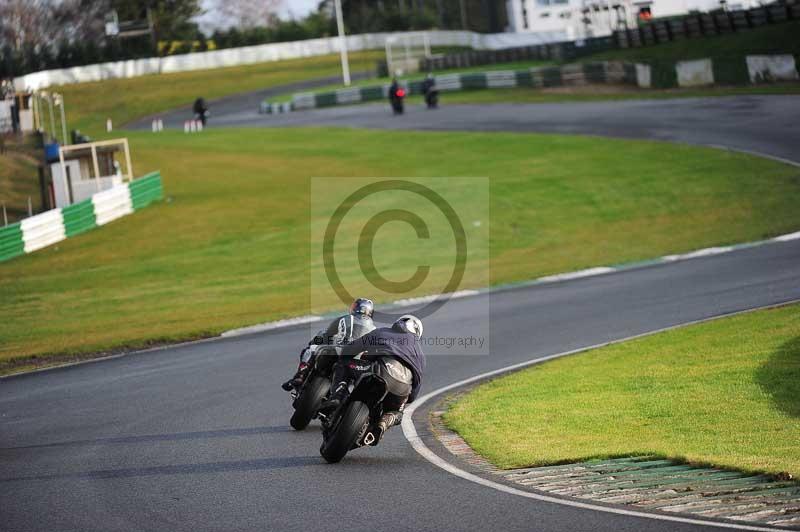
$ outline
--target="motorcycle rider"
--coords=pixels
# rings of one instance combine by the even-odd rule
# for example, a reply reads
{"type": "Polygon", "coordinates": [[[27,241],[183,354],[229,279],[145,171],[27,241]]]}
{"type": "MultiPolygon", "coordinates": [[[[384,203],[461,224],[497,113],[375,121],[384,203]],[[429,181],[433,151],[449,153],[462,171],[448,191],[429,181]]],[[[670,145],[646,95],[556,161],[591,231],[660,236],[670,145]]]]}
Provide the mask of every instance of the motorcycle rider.
{"type": "Polygon", "coordinates": [[[300,353],[300,361],[297,371],[293,377],[281,385],[283,390],[288,391],[301,388],[312,366],[312,362],[317,349],[323,345],[344,345],[375,329],[372,318],[374,310],[374,303],[368,298],[357,298],[351,305],[349,313],[333,320],[326,329],[320,330],[300,353]]]}
{"type": "Polygon", "coordinates": [[[403,110],[403,97],[405,96],[405,92],[395,76],[393,79],[388,92],[389,98],[394,114],[402,114],[403,110]]]}
{"type": "Polygon", "coordinates": [[[428,108],[431,109],[436,108],[438,104],[438,91],[435,84],[435,79],[431,73],[428,73],[422,84],[422,91],[428,108]]]}
{"type": "Polygon", "coordinates": [[[330,399],[323,404],[321,409],[328,412],[334,411],[347,397],[350,385],[355,379],[354,371],[350,367],[349,362],[356,357],[362,360],[372,360],[382,357],[389,356],[399,361],[410,370],[413,377],[411,394],[406,397],[400,397],[389,394],[384,400],[384,412],[378,424],[375,445],[380,440],[386,430],[402,421],[402,412],[406,404],[414,401],[419,392],[426,363],[426,359],[419,342],[423,332],[423,326],[420,319],[412,315],[403,315],[390,327],[378,328],[347,345],[343,348],[341,356],[335,367],[332,380],[333,388],[330,399]]]}
{"type": "Polygon", "coordinates": [[[198,97],[195,101],[193,105],[193,111],[196,115],[196,119],[199,119],[204,127],[206,126],[207,116],[208,112],[208,108],[205,101],[203,97],[198,97]]]}

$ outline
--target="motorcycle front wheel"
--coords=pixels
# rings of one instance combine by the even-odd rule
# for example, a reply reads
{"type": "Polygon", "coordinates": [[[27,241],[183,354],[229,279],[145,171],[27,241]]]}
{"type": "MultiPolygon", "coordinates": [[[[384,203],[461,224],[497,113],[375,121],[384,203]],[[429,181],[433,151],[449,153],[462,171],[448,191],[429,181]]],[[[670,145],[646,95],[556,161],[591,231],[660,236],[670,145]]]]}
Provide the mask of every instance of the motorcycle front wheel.
{"type": "Polygon", "coordinates": [[[343,413],[339,422],[330,436],[324,440],[319,452],[325,460],[330,463],[336,463],[342,460],[355,443],[357,439],[368,424],[370,411],[367,405],[359,401],[353,401],[348,405],[343,413]]]}

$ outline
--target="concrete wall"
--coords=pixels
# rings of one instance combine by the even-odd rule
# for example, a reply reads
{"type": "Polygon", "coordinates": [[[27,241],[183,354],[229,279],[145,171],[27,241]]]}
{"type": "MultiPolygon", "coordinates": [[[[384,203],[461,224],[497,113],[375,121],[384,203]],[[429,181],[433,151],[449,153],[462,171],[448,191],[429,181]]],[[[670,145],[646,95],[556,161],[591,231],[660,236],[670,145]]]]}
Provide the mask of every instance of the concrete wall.
{"type": "MultiPolygon", "coordinates": [[[[17,90],[35,90],[50,86],[118,78],[128,78],[151,74],[169,73],[218,68],[307,57],[321,56],[339,52],[339,38],[326,38],[243,47],[163,57],[113,62],[37,72],[15,78],[14,83],[17,90]]],[[[548,43],[565,40],[562,32],[482,34],[464,31],[428,31],[431,46],[461,46],[488,50],[548,43]]],[[[386,33],[376,33],[347,36],[348,50],[357,51],[384,48],[387,37],[398,34],[386,33]]]]}

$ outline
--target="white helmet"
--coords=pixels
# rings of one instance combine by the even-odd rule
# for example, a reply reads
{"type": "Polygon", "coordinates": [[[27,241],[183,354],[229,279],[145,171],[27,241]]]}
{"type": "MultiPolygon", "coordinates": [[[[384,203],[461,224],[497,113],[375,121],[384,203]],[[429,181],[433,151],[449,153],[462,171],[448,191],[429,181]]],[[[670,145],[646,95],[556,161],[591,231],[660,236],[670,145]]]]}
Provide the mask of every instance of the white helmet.
{"type": "Polygon", "coordinates": [[[410,333],[415,334],[418,339],[423,335],[423,325],[420,319],[412,315],[408,314],[400,317],[394,324],[395,327],[403,331],[410,333]]]}

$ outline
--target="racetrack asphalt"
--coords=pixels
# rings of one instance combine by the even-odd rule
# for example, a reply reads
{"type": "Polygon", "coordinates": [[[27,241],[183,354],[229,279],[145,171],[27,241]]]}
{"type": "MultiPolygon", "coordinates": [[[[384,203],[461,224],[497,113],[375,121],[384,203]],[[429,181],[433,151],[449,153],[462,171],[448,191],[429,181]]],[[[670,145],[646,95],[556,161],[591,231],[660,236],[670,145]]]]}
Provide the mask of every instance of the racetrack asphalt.
{"type": "MultiPolygon", "coordinates": [[[[7,531],[66,530],[325,530],[546,530],[550,531],[687,530],[703,527],[598,512],[519,498],[464,481],[434,467],[414,452],[399,429],[394,429],[379,447],[354,451],[339,465],[326,465],[317,453],[321,436],[316,421],[306,432],[294,432],[287,426],[291,411],[288,396],[278,386],[294,370],[298,350],[311,334],[311,327],[306,326],[194,344],[0,380],[0,528],[7,531]]],[[[490,356],[430,356],[424,392],[471,376],[522,361],[708,317],[800,298],[800,241],[794,240],[704,257],[563,282],[527,287],[454,300],[426,321],[426,334],[469,335],[475,332],[472,320],[490,305],[490,356]]]]}
{"type": "MultiPolygon", "coordinates": [[[[338,465],[326,465],[317,452],[321,438],[317,421],[303,433],[288,428],[291,411],[289,396],[278,387],[296,368],[297,353],[317,327],[307,325],[186,345],[0,380],[0,527],[3,531],[228,530],[430,530],[655,531],[696,530],[709,527],[611,514],[520,498],[459,479],[428,463],[411,448],[398,427],[376,448],[353,451],[338,465]]],[[[426,335],[470,336],[476,329],[475,317],[490,311],[490,356],[430,356],[423,393],[475,375],[531,359],[745,309],[800,299],[800,241],[793,240],[574,280],[516,288],[454,300],[426,321],[426,335]]],[[[407,115],[393,119],[382,105],[344,107],[274,116],[213,115],[212,125],[339,125],[371,127],[544,131],[597,134],[723,145],[797,159],[798,97],[734,97],[715,100],[693,99],[578,104],[453,106],[430,112],[411,106],[407,115]]]]}
{"type": "MultiPolygon", "coordinates": [[[[341,106],[271,115],[257,113],[258,105],[245,100],[230,101],[220,110],[213,104],[209,127],[266,127],[331,126],[399,130],[447,131],[451,130],[533,132],[593,135],[635,139],[645,139],[728,147],[800,162],[800,95],[739,96],[583,102],[579,103],[448,105],[445,93],[440,109],[428,111],[421,103],[408,104],[405,115],[394,117],[386,104],[341,106]]],[[[181,127],[188,114],[177,112],[167,115],[165,127],[181,127]]],[[[150,129],[150,121],[130,126],[141,129],[150,129]]]]}

